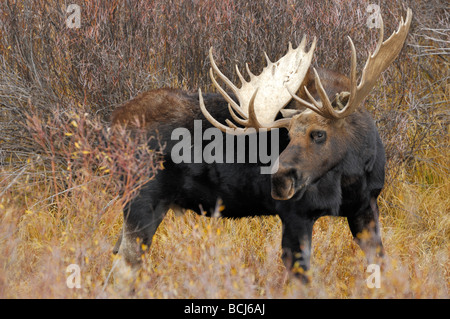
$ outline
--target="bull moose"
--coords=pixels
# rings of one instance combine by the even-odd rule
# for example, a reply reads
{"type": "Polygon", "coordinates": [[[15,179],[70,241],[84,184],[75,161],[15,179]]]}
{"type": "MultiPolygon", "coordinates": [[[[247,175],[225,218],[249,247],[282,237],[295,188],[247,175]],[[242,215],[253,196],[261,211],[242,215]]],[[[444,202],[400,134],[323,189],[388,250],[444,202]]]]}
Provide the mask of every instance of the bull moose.
{"type": "Polygon", "coordinates": [[[220,71],[214,60],[211,48],[209,54],[211,64],[210,77],[218,92],[203,95],[200,89],[198,95],[168,88],[152,90],[139,96],[116,109],[112,117],[112,125],[125,124],[131,126],[135,118],[142,119],[149,132],[158,132],[162,142],[166,144],[164,168],[153,180],[144,186],[136,197],[128,202],[124,210],[124,228],[114,250],[128,263],[138,270],[142,262],[142,243],[149,247],[153,236],[168,210],[180,211],[188,209],[211,216],[219,199],[224,207],[221,217],[238,218],[248,216],[278,214],[282,222],[282,259],[287,269],[301,279],[308,280],[304,272],[310,268],[310,256],[313,225],[319,217],[327,215],[347,217],[351,232],[369,260],[384,255],[380,232],[377,199],[384,185],[385,163],[384,148],[373,119],[362,104],[383,71],[395,60],[402,48],[410,27],[412,12],[408,8],[405,22],[402,19],[397,30],[383,43],[383,24],[380,29],[380,37],[375,50],[368,58],[358,84],[356,65],[356,50],[350,36],[351,60],[349,77],[324,69],[315,69],[310,66],[316,43],[315,38],[307,51],[305,36],[296,50],[289,44],[288,53],[276,62],[271,62],[267,56],[267,65],[257,77],[247,68],[250,80],[246,80],[236,66],[237,74],[242,83],[239,89],[220,71]],[[263,131],[271,135],[278,131],[277,139],[266,140],[268,144],[277,143],[279,148],[278,169],[271,174],[261,174],[259,162],[224,163],[175,162],[170,154],[175,144],[171,137],[174,130],[181,127],[194,134],[194,121],[201,121],[202,130],[216,127],[228,137],[243,135],[260,137],[263,131]],[[216,76],[228,86],[230,94],[218,84],[216,76]],[[370,236],[358,236],[364,232],[370,236]]]}

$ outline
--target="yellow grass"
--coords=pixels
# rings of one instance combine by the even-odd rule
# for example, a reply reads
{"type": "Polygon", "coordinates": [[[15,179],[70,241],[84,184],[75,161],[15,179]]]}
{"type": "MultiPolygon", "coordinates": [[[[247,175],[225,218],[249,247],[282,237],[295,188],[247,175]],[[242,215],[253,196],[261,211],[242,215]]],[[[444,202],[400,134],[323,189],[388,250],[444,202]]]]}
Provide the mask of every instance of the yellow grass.
{"type": "MultiPolygon", "coordinates": [[[[143,270],[134,286],[136,297],[163,298],[448,298],[449,283],[450,195],[450,178],[446,175],[440,175],[439,166],[448,167],[449,149],[443,153],[431,150],[426,156],[433,160],[429,164],[422,162],[410,168],[401,168],[399,176],[387,183],[379,201],[381,214],[382,236],[388,256],[382,268],[381,288],[368,289],[365,279],[371,274],[365,271],[367,266],[363,254],[353,241],[345,219],[328,217],[319,219],[314,228],[311,267],[312,283],[307,286],[287,277],[280,257],[281,223],[278,217],[247,218],[237,220],[205,218],[190,212],[179,218],[170,211],[156,233],[153,244],[146,255],[143,270]]],[[[29,172],[28,177],[6,190],[0,200],[0,298],[97,298],[116,298],[129,297],[130,287],[121,281],[114,282],[111,269],[117,258],[112,255],[112,248],[120,229],[122,220],[120,208],[110,201],[113,196],[106,193],[93,182],[79,187],[69,196],[60,198],[61,211],[43,199],[52,196],[48,188],[29,172]],[[70,264],[79,264],[81,272],[81,289],[69,289],[65,280],[72,273],[65,271],[70,264]],[[105,207],[100,213],[97,207],[105,207]]]]}

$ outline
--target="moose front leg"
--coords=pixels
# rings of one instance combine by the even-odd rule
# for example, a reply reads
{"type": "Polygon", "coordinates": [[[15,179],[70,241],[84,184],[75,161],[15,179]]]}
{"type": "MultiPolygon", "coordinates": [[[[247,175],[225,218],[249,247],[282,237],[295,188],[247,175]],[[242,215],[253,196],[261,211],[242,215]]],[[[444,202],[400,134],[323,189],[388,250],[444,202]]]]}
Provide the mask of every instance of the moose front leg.
{"type": "Polygon", "coordinates": [[[160,202],[154,206],[148,203],[144,203],[140,197],[128,204],[124,212],[124,224],[123,231],[114,249],[114,253],[118,253],[123,257],[125,262],[135,271],[140,269],[142,262],[142,256],[146,249],[150,247],[153,237],[159,225],[162,221],[169,207],[166,203],[160,202]]]}
{"type": "Polygon", "coordinates": [[[364,252],[369,263],[371,264],[376,262],[376,260],[384,256],[384,250],[381,239],[379,221],[379,213],[376,196],[372,196],[368,202],[361,206],[357,212],[347,217],[350,229],[355,240],[364,252]]]}
{"type": "Polygon", "coordinates": [[[286,220],[281,219],[283,223],[282,246],[282,259],[287,270],[304,283],[308,283],[309,279],[307,272],[310,267],[311,246],[312,232],[314,221],[293,215],[294,216],[288,216],[286,220]]]}

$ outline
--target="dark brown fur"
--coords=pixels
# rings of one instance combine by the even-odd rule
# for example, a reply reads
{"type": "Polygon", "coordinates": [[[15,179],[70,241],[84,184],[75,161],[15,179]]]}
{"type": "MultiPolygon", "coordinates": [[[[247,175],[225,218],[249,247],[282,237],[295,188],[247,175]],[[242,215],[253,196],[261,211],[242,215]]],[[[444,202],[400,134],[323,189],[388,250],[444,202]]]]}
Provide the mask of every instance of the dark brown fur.
{"type": "Polygon", "coordinates": [[[122,105],[113,111],[111,121],[113,126],[120,124],[134,127],[138,122],[141,127],[148,128],[156,123],[173,124],[178,124],[183,123],[186,119],[191,118],[194,113],[194,109],[191,104],[191,99],[189,99],[183,91],[171,88],[161,88],[142,93],[133,99],[122,105]]]}

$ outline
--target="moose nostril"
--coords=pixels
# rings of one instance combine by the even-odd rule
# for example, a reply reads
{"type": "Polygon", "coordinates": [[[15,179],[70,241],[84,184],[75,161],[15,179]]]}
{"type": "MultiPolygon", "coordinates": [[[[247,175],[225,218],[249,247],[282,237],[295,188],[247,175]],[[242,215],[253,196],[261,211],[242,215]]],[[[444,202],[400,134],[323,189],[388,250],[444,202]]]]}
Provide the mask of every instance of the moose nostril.
{"type": "Polygon", "coordinates": [[[272,197],[276,199],[284,199],[282,200],[290,199],[294,195],[298,175],[296,170],[292,168],[285,169],[279,170],[276,174],[272,176],[272,197]]]}
{"type": "Polygon", "coordinates": [[[297,171],[295,168],[285,168],[281,173],[285,178],[289,178],[292,179],[293,183],[294,183],[298,180],[298,176],[297,171]]]}

